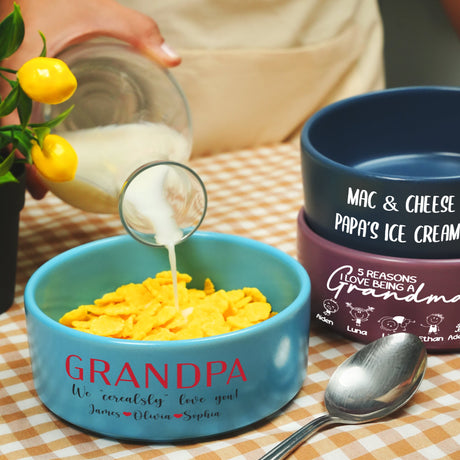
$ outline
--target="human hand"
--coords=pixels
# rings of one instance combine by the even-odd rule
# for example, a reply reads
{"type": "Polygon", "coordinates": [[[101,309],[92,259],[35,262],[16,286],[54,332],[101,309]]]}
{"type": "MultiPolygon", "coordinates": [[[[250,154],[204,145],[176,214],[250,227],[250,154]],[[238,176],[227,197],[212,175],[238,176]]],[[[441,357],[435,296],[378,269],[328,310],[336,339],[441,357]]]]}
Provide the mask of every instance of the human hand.
{"type": "MultiPolygon", "coordinates": [[[[52,57],[70,45],[100,36],[106,36],[122,40],[132,45],[164,67],[173,67],[180,64],[181,60],[164,41],[157,25],[153,19],[138,12],[122,6],[114,0],[79,0],[73,3],[66,0],[15,0],[20,6],[25,25],[25,33],[24,40],[18,51],[9,58],[2,62],[2,66],[18,70],[24,62],[40,54],[42,46],[39,31],[45,35],[47,44],[47,55],[52,57]]],[[[38,200],[46,194],[47,190],[34,167],[28,167],[27,181],[28,189],[32,196],[38,200]]],[[[0,18],[7,16],[13,9],[13,0],[0,0],[0,18]]],[[[17,115],[13,114],[2,119],[3,124],[17,123],[17,115]]],[[[4,96],[9,90],[5,81],[0,80],[0,93],[4,96]]]]}
{"type": "MultiPolygon", "coordinates": [[[[125,7],[113,0],[80,0],[73,2],[66,0],[16,0],[20,7],[25,24],[25,35],[23,43],[18,51],[9,59],[2,63],[16,69],[25,61],[38,55],[41,51],[42,43],[38,33],[40,31],[45,35],[47,42],[47,55],[53,57],[69,45],[99,36],[107,36],[123,40],[141,51],[165,67],[172,67],[178,65],[182,60],[166,45],[158,27],[153,19],[134,10],[125,7]]],[[[0,0],[0,17],[4,17],[13,10],[13,0],[0,0]]]]}

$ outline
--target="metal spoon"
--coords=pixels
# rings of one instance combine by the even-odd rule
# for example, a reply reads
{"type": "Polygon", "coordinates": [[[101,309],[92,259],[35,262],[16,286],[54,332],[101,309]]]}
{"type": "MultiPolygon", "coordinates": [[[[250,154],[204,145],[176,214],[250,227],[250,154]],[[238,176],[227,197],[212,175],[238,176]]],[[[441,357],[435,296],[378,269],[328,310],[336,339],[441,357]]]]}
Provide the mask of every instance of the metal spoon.
{"type": "Polygon", "coordinates": [[[328,413],[318,417],[291,435],[262,457],[260,460],[277,460],[285,458],[322,427],[333,424],[357,424],[374,421],[390,414],[407,403],[417,390],[424,376],[427,360],[426,348],[417,336],[407,333],[398,333],[375,340],[350,357],[339,366],[332,376],[325,391],[325,403],[328,413]]]}

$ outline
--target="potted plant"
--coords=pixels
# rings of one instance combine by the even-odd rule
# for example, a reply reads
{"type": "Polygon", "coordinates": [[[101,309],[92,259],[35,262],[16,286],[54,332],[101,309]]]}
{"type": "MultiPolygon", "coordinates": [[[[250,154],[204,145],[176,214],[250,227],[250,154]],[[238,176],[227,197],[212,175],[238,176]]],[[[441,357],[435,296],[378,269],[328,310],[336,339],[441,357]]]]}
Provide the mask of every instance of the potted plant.
{"type": "Polygon", "coordinates": [[[24,205],[26,165],[36,167],[39,173],[50,181],[65,181],[73,179],[77,166],[77,156],[71,145],[64,138],[50,133],[52,128],[64,120],[72,108],[70,108],[52,120],[41,123],[30,123],[33,103],[58,104],[68,99],[75,92],[77,81],[65,63],[58,59],[46,57],[46,39],[40,32],[43,43],[42,53],[26,62],[17,70],[3,66],[3,61],[15,53],[23,41],[25,28],[19,6],[14,4],[13,11],[0,22],[0,79],[6,89],[0,100],[0,313],[4,312],[12,305],[14,296],[19,222],[19,214],[24,205]]]}

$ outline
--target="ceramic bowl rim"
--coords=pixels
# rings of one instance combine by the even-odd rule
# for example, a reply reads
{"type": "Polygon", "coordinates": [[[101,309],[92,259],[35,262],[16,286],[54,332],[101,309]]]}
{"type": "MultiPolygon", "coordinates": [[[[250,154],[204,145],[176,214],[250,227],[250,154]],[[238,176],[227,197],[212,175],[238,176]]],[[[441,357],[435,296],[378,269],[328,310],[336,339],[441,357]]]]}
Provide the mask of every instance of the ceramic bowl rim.
{"type": "Polygon", "coordinates": [[[74,255],[84,254],[111,245],[134,241],[129,235],[120,235],[108,237],[86,243],[70,249],[57,255],[40,266],[32,275],[26,285],[24,295],[24,300],[26,315],[32,316],[39,321],[58,333],[66,335],[68,334],[76,340],[85,340],[88,345],[119,346],[126,346],[133,350],[143,347],[150,347],[156,351],[180,349],[185,346],[194,348],[215,346],[266,333],[270,330],[278,327],[301,309],[310,297],[311,293],[311,283],[307,272],[297,260],[275,247],[259,241],[240,236],[214,232],[197,231],[189,240],[210,238],[216,240],[252,247],[275,256],[295,273],[299,280],[300,290],[292,302],[274,316],[258,324],[244,329],[210,337],[173,341],[152,341],[130,340],[98,336],[75,330],[61,324],[44,313],[35,301],[34,293],[42,278],[55,267],[70,260],[74,255]]]}
{"type": "Polygon", "coordinates": [[[422,178],[414,176],[392,176],[376,172],[368,172],[334,160],[324,155],[317,150],[310,141],[309,132],[312,126],[328,114],[349,104],[358,104],[363,100],[376,99],[400,93],[445,93],[454,92],[460,95],[460,87],[448,86],[434,85],[432,86],[412,86],[384,89],[353,96],[332,103],[319,110],[310,117],[303,126],[301,133],[301,152],[302,156],[308,156],[330,168],[359,178],[364,178],[376,180],[391,181],[434,183],[440,183],[444,184],[457,183],[460,181],[460,176],[448,177],[424,177],[422,178]]]}
{"type": "Polygon", "coordinates": [[[369,262],[378,261],[387,264],[410,265],[424,266],[433,268],[440,267],[446,268],[451,266],[456,267],[460,267],[460,258],[439,259],[427,258],[416,258],[398,257],[362,251],[344,246],[326,239],[315,232],[306,221],[304,207],[301,207],[298,216],[298,226],[302,234],[304,234],[319,247],[323,248],[329,252],[348,256],[350,260],[359,259],[369,262]]]}

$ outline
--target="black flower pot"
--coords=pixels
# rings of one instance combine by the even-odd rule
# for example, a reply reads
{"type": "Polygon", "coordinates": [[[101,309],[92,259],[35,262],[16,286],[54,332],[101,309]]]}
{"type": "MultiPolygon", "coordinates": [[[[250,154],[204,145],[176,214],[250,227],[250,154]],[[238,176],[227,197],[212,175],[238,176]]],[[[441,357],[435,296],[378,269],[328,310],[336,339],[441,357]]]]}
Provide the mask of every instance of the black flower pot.
{"type": "Polygon", "coordinates": [[[0,313],[7,311],[13,303],[15,291],[16,273],[20,211],[21,211],[24,205],[25,195],[25,170],[24,165],[15,165],[13,171],[19,182],[12,182],[0,184],[0,313]]]}

